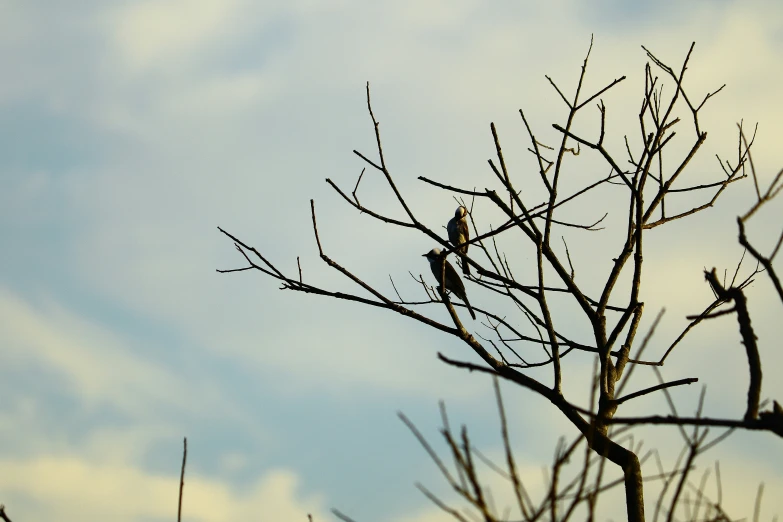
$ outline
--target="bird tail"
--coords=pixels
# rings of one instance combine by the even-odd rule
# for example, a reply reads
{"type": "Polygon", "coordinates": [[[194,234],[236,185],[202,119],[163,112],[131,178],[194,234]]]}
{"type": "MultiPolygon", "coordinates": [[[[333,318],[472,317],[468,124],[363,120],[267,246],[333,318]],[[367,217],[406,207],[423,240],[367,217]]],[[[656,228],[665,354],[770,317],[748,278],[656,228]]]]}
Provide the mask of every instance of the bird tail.
{"type": "Polygon", "coordinates": [[[463,295],[462,297],[473,320],[476,320],[476,315],[471,305],[468,300],[466,295],[463,295]]]}
{"type": "Polygon", "coordinates": [[[462,260],[462,267],[463,273],[466,277],[470,275],[470,266],[466,259],[464,257],[462,260]]]}

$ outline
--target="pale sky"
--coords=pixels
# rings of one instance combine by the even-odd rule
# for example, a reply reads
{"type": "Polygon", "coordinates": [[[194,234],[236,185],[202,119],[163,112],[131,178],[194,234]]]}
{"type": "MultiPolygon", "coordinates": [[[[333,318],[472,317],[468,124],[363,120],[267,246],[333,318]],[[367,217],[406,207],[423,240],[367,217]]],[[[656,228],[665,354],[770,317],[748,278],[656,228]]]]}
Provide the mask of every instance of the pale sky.
{"type": "MultiPolygon", "coordinates": [[[[539,139],[554,146],[567,111],[544,74],[570,94],[592,35],[595,39],[584,89],[592,92],[624,74],[628,79],[606,94],[608,145],[624,159],[622,135],[638,137],[637,119],[647,48],[678,69],[692,41],[696,42],[685,86],[696,100],[725,83],[727,87],[705,107],[700,123],[709,136],[690,172],[694,181],[717,181],[722,175],[714,156],[736,159],[736,122],[759,126],[753,157],[763,185],[782,167],[783,4],[771,0],[626,2],[615,0],[373,2],[298,0],[0,1],[0,237],[4,246],[0,262],[0,499],[15,522],[32,520],[148,522],[175,518],[183,436],[189,439],[183,520],[204,521],[333,519],[332,506],[360,520],[437,522],[448,519],[412,485],[418,480],[454,502],[437,470],[395,414],[401,410],[438,444],[438,400],[446,400],[454,427],[465,422],[485,455],[502,455],[491,380],[442,365],[436,353],[472,360],[465,344],[388,311],[278,290],[279,284],[257,273],[217,274],[214,269],[239,268],[245,262],[217,225],[251,243],[291,275],[299,255],[307,282],[362,293],[319,260],[310,225],[309,200],[315,198],[322,242],[329,255],[391,297],[390,274],[405,297],[422,298],[407,272],[430,274],[422,254],[434,246],[429,238],[375,222],[348,207],[324,181],[325,177],[350,191],[363,165],[353,148],[375,158],[373,129],[366,111],[365,82],[369,81],[391,172],[416,214],[440,232],[456,207],[450,195],[416,180],[420,175],[467,188],[498,187],[486,162],[495,152],[488,124],[495,121],[518,187],[541,190],[518,109],[524,109],[539,139]]],[[[734,184],[711,210],[652,232],[646,245],[645,330],[662,305],[668,310],[649,352],[661,354],[682,327],[712,299],[702,269],[733,269],[740,257],[735,220],[754,200],[751,182],[734,184]]],[[[702,383],[707,385],[707,414],[741,419],[747,384],[746,360],[733,317],[725,317],[696,332],[663,366],[667,378],[699,377],[701,383],[672,392],[686,415],[693,413],[702,383]]],[[[703,458],[698,473],[720,459],[725,507],[733,518],[751,517],[758,482],[766,482],[761,521],[783,513],[783,452],[772,434],[739,432],[703,458]]],[[[558,437],[576,432],[552,406],[526,390],[503,386],[520,468],[531,484],[540,483],[558,437]]],[[[783,399],[780,304],[762,273],[747,292],[765,371],[762,398],[783,399]]],[[[606,232],[567,233],[578,276],[587,286],[606,273],[624,217],[610,212],[606,232]]],[[[399,218],[404,214],[376,173],[368,171],[360,189],[361,202],[399,218]]],[[[779,200],[748,225],[752,237],[766,253],[780,231],[783,206],[779,200]]],[[[567,396],[578,403],[586,393],[592,359],[578,353],[565,361],[567,396]]],[[[679,448],[676,429],[659,427],[639,433],[671,463],[679,448]]],[[[585,149],[568,172],[574,187],[607,172],[585,149]]],[[[567,211],[585,220],[601,216],[604,193],[567,211]]],[[[650,396],[621,414],[668,414],[664,401],[650,396]]],[[[530,247],[509,237],[504,247],[521,268],[530,264],[530,247]]],[[[590,137],[597,134],[597,110],[585,110],[576,127],[590,137]]],[[[493,298],[467,283],[473,305],[485,307],[493,298]]],[[[641,368],[632,387],[654,382],[650,371],[641,368]]],[[[511,499],[491,474],[499,505],[511,499]]],[[[475,216],[485,228],[498,220],[477,209],[475,216]]],[[[446,321],[442,307],[428,306],[420,311],[446,321]]],[[[682,123],[682,139],[691,140],[692,126],[682,123]]],[[[477,321],[470,328],[485,336],[490,332],[477,321]]],[[[531,374],[548,383],[550,370],[531,374]]],[[[623,516],[607,506],[605,516],[623,516]]]]}

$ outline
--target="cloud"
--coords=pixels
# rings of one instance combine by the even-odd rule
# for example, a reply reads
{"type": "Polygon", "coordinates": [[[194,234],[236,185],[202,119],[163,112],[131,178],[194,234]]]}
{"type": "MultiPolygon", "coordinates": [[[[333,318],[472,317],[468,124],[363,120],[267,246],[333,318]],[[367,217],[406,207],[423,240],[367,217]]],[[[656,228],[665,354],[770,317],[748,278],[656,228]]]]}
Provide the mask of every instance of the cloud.
{"type": "Polygon", "coordinates": [[[0,330],[4,338],[6,358],[5,371],[10,371],[15,367],[51,372],[64,379],[69,392],[79,398],[87,408],[107,406],[133,416],[142,416],[155,406],[193,412],[201,407],[194,404],[189,387],[176,374],[145,358],[132,355],[134,350],[111,330],[67,310],[49,297],[43,297],[37,307],[4,288],[0,288],[0,330]]]}
{"type": "Polygon", "coordinates": [[[167,106],[173,114],[191,114],[204,111],[206,109],[215,113],[224,115],[228,112],[232,112],[261,102],[270,96],[272,92],[277,93],[277,88],[264,75],[257,72],[249,72],[208,79],[188,92],[170,98],[167,106]]]}
{"type": "Polygon", "coordinates": [[[141,1],[121,8],[115,14],[114,24],[110,31],[115,37],[119,52],[126,60],[131,69],[138,72],[159,66],[170,65],[176,61],[195,59],[210,44],[219,38],[228,36],[232,22],[242,4],[239,0],[218,1],[214,0],[187,1],[183,0],[141,1]]]}
{"type": "MultiPolygon", "coordinates": [[[[121,522],[170,519],[176,514],[179,482],[179,469],[167,475],[150,474],[132,466],[89,461],[75,456],[54,457],[42,455],[29,460],[0,459],[4,472],[0,478],[0,485],[9,514],[16,519],[45,520],[114,520],[121,522]]],[[[254,519],[293,520],[306,520],[307,513],[312,513],[317,520],[325,520],[322,495],[314,494],[303,496],[299,491],[299,479],[293,472],[283,469],[272,469],[241,490],[229,487],[225,483],[187,472],[187,467],[183,494],[183,517],[189,520],[217,522],[254,519]]]]}

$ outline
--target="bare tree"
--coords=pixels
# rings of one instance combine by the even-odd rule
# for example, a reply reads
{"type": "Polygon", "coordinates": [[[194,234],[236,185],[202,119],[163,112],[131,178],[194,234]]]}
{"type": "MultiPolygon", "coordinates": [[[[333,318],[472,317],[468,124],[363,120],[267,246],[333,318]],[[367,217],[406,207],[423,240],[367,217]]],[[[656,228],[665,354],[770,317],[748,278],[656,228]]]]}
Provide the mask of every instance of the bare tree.
{"type": "MultiPolygon", "coordinates": [[[[457,338],[482,359],[483,365],[437,356],[453,367],[488,373],[528,389],[546,398],[579,430],[580,438],[557,449],[546,502],[537,505],[530,500],[516,474],[503,414],[502,433],[508,456],[505,473],[514,486],[519,510],[525,520],[568,520],[579,504],[586,504],[591,517],[597,496],[608,487],[600,481],[606,460],[622,470],[627,513],[630,522],[645,520],[641,461],[635,448],[622,445],[628,430],[617,425],[668,424],[679,427],[687,447],[675,469],[657,474],[672,497],[667,520],[690,486],[687,471],[696,457],[723,437],[708,442],[706,426],[770,431],[783,437],[783,413],[775,402],[772,411],[760,411],[761,360],[745,302],[745,288],[761,270],[768,275],[783,301],[783,292],[772,263],[783,241],[783,233],[768,257],[760,253],[745,236],[745,225],[758,208],[779,194],[782,185],[780,173],[765,192],[760,189],[750,155],[753,141],[739,124],[737,155],[731,160],[717,159],[722,172],[712,183],[688,183],[686,169],[708,137],[698,118],[707,101],[724,87],[708,93],[698,103],[689,97],[683,84],[694,45],[677,71],[644,48],[649,60],[644,69],[644,91],[638,108],[639,139],[624,137],[624,160],[605,143],[606,109],[601,96],[626,79],[623,75],[588,95],[582,93],[590,52],[586,55],[576,87],[569,98],[550,77],[546,78],[567,109],[563,124],[552,125],[560,133],[559,144],[551,147],[539,141],[521,109],[519,115],[529,137],[529,153],[546,197],[530,202],[507,166],[495,124],[490,125],[497,157],[487,161],[500,189],[469,190],[420,176],[420,181],[448,192],[467,208],[473,233],[467,244],[453,245],[419,219],[398,188],[385,160],[378,120],[374,116],[367,84],[367,108],[374,128],[377,158],[353,151],[362,161],[383,175],[405,217],[398,219],[362,205],[357,195],[364,168],[350,194],[328,178],[327,183],[354,209],[384,223],[427,236],[461,264],[472,267],[469,283],[503,298],[509,310],[490,310],[474,307],[488,336],[470,333],[458,310],[465,305],[450,301],[447,283],[431,287],[421,276],[415,277],[426,298],[419,300],[404,300],[394,286],[394,298],[369,284],[327,254],[320,240],[314,201],[310,202],[313,231],[321,259],[363,290],[358,294],[329,290],[303,279],[301,265],[293,276],[283,272],[260,251],[220,227],[247,262],[247,266],[218,272],[257,270],[282,283],[280,288],[356,302],[398,313],[457,338]],[[637,336],[645,307],[640,299],[644,270],[644,239],[648,231],[712,207],[729,185],[748,176],[750,170],[759,201],[738,220],[739,240],[759,265],[747,276],[739,277],[740,265],[729,282],[719,280],[714,269],[705,274],[716,298],[674,340],[659,360],[645,360],[642,353],[660,318],[660,313],[640,343],[637,336]],[[697,381],[696,377],[660,383],[653,387],[622,394],[636,365],[660,366],[696,325],[726,314],[735,314],[748,358],[750,378],[745,415],[739,419],[707,418],[678,416],[667,389],[697,381]],[[627,209],[621,240],[606,257],[612,259],[611,268],[597,290],[575,279],[575,270],[564,238],[561,245],[556,230],[568,228],[594,233],[605,218],[572,222],[561,217],[563,208],[609,185],[617,185],[612,203],[627,209]],[[595,400],[585,409],[563,394],[563,358],[579,351],[596,358],[595,400]],[[565,166],[589,150],[600,158],[609,173],[564,194],[565,166]],[[499,239],[513,234],[524,239],[535,260],[535,272],[522,278],[515,276],[514,265],[498,246],[499,239]],[[665,393],[673,411],[670,416],[618,416],[616,412],[637,397],[656,392],[665,393]],[[570,321],[554,302],[566,295],[576,304],[591,333],[588,337],[573,338],[567,326],[570,321]],[[574,481],[559,484],[560,469],[582,441],[588,450],[574,481]],[[597,106],[597,121],[591,137],[575,132],[574,117],[584,109],[597,106]],[[504,216],[501,223],[477,223],[472,210],[477,203],[491,205],[504,216]],[[439,303],[446,308],[451,321],[445,324],[423,313],[422,309],[439,303]],[[701,203],[679,209],[676,196],[688,192],[706,195],[701,203]],[[550,365],[552,380],[543,383],[527,374],[527,369],[550,365]],[[520,355],[520,344],[533,345],[544,355],[540,361],[528,361],[520,355]],[[599,469],[591,485],[587,481],[589,468],[599,469]],[[517,310],[521,325],[507,318],[517,310]],[[674,85],[664,93],[664,79],[674,85]],[[673,151],[675,140],[685,153],[673,151]]],[[[444,413],[444,434],[457,468],[457,476],[449,472],[421,435],[416,432],[452,487],[476,509],[484,520],[496,520],[477,477],[467,430],[458,437],[449,430],[444,413]]],[[[465,516],[424,490],[430,498],[461,521],[465,516]]],[[[714,504],[709,516],[717,520],[726,517],[714,504]]],[[[694,494],[702,500],[703,484],[694,494]]],[[[663,500],[659,500],[655,515],[657,519],[663,500]]]]}

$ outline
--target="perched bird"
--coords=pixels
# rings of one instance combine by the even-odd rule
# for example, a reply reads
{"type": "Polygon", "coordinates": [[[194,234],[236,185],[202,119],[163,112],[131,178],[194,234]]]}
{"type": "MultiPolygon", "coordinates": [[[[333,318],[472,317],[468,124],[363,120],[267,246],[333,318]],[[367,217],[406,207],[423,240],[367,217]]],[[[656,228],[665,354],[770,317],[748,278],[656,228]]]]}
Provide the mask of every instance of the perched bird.
{"type": "Polygon", "coordinates": [[[476,316],[467,298],[464,285],[455,269],[441,254],[440,249],[434,248],[423,256],[428,259],[432,272],[440,286],[445,275],[445,289],[450,291],[465,303],[472,318],[475,320],[476,316]],[[443,266],[445,262],[445,274],[443,266]]]}
{"type": "MultiPolygon", "coordinates": [[[[469,241],[470,237],[469,227],[466,219],[467,209],[463,206],[459,206],[455,212],[455,217],[448,221],[447,228],[448,236],[451,243],[456,247],[455,252],[467,255],[469,245],[459,246],[469,241]]],[[[470,267],[466,259],[461,259],[462,267],[464,275],[470,275],[470,267]]]]}

